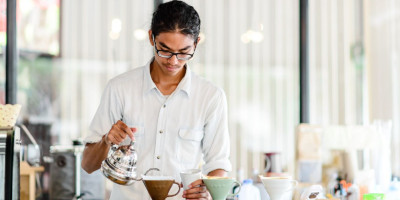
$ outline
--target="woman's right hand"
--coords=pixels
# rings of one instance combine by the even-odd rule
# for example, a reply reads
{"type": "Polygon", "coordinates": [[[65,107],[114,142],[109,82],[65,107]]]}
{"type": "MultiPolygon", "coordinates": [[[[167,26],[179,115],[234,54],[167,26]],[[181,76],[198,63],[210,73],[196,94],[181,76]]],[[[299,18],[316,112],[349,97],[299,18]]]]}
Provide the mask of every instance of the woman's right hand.
{"type": "Polygon", "coordinates": [[[137,132],[136,131],[136,128],[129,128],[125,123],[120,120],[118,120],[112,127],[109,132],[105,135],[105,142],[109,145],[113,145],[111,144],[119,145],[124,139],[125,141],[126,136],[128,136],[130,137],[132,141],[134,141],[134,137],[133,133],[137,132]]]}

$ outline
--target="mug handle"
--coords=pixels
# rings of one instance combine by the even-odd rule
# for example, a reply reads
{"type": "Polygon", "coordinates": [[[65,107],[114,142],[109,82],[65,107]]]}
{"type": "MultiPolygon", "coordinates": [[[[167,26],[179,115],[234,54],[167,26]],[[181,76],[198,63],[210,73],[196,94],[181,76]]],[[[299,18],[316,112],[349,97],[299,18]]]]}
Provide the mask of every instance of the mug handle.
{"type": "Polygon", "coordinates": [[[271,165],[271,160],[266,154],[265,157],[265,162],[266,166],[265,167],[264,172],[267,173],[269,172],[272,166],[271,167],[272,163],[271,165]]]}
{"type": "Polygon", "coordinates": [[[234,196],[238,195],[241,189],[241,185],[240,182],[239,182],[235,180],[234,183],[238,186],[239,190],[236,192],[232,194],[228,194],[228,196],[234,196]]]}
{"type": "Polygon", "coordinates": [[[180,184],[174,181],[174,183],[172,183],[178,185],[178,190],[175,194],[169,195],[166,197],[171,197],[175,196],[179,193],[181,188],[180,184]]]}

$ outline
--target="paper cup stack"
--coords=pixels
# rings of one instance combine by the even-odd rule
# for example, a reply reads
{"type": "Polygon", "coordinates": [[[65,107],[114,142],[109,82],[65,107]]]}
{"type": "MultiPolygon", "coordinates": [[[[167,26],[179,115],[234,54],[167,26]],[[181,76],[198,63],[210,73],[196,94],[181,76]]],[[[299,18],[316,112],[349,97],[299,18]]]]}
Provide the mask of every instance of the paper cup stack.
{"type": "Polygon", "coordinates": [[[17,104],[13,105],[9,104],[3,105],[4,104],[0,104],[0,128],[12,128],[15,124],[17,120],[19,113],[21,109],[21,105],[17,104]]]}

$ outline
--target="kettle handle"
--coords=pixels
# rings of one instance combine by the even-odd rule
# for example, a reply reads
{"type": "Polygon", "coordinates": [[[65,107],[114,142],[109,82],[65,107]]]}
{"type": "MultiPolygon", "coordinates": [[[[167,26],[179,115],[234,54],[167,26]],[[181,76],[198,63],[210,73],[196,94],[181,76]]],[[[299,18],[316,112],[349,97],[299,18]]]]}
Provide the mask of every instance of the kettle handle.
{"type": "MultiPolygon", "coordinates": [[[[111,145],[111,149],[114,153],[119,147],[119,145],[113,144],[111,145]]],[[[130,142],[130,148],[133,148],[134,144],[135,146],[135,141],[134,140],[130,142]]]]}
{"type": "Polygon", "coordinates": [[[114,153],[118,148],[119,146],[115,144],[113,144],[111,145],[111,149],[114,153]]]}
{"type": "MultiPolygon", "coordinates": [[[[111,144],[111,149],[112,151],[116,151],[118,149],[119,145],[113,144],[111,144]]],[[[134,140],[131,140],[130,146],[133,146],[135,142],[134,140]]],[[[118,121],[124,122],[122,123],[126,123],[122,120],[124,119],[122,118],[118,121]]],[[[108,134],[107,132],[106,136],[106,138],[108,134]]]]}

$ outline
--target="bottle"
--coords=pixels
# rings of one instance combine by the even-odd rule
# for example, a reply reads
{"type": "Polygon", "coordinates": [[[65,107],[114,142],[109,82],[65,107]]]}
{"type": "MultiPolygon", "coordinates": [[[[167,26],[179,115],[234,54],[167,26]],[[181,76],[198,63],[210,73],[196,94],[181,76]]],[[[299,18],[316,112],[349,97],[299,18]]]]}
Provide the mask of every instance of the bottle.
{"type": "Polygon", "coordinates": [[[393,177],[393,179],[389,188],[389,190],[390,191],[386,192],[386,199],[395,199],[399,197],[400,197],[400,182],[399,182],[397,177],[393,177]]]}
{"type": "Polygon", "coordinates": [[[359,200],[360,198],[360,191],[358,185],[354,184],[353,184],[348,188],[347,199],[350,200],[359,200]]]}
{"type": "Polygon", "coordinates": [[[253,185],[253,180],[251,179],[245,179],[242,184],[241,189],[238,195],[238,200],[259,200],[261,199],[259,189],[253,185]]]}

